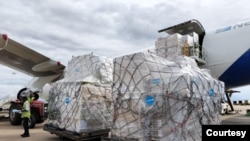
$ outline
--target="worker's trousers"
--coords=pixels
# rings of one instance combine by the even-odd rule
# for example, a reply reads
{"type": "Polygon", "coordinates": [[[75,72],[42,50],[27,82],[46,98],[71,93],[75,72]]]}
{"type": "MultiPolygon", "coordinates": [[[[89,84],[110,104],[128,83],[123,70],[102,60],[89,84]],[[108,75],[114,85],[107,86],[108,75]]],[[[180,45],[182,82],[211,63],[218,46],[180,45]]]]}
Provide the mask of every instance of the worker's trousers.
{"type": "Polygon", "coordinates": [[[29,135],[29,128],[28,121],[29,123],[29,118],[23,118],[23,123],[24,133],[25,135],[29,135]]]}

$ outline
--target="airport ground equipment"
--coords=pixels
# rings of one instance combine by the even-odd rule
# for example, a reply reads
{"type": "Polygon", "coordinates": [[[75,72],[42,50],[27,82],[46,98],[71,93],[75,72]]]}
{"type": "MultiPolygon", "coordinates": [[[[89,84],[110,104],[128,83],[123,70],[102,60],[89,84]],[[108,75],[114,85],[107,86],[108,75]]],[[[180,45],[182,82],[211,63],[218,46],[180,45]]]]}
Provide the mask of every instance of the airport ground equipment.
{"type": "MultiPolygon", "coordinates": [[[[29,126],[30,128],[34,128],[36,123],[42,123],[47,119],[48,113],[48,106],[47,102],[38,100],[39,96],[38,93],[35,97],[35,99],[30,103],[31,109],[31,116],[29,122],[29,126]]],[[[14,108],[16,110],[21,110],[24,102],[23,101],[21,97],[21,93],[22,93],[28,89],[26,88],[24,88],[20,90],[17,95],[17,99],[10,102],[11,104],[9,110],[9,120],[12,125],[19,125],[22,123],[21,114],[17,112],[13,112],[14,108]]]]}

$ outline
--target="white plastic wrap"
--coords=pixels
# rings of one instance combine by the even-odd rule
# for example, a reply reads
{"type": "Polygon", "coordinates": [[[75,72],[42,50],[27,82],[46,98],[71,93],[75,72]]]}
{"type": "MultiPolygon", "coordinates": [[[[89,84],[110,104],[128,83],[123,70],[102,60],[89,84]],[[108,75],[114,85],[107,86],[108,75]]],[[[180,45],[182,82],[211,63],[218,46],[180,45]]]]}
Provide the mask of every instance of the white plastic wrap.
{"type": "Polygon", "coordinates": [[[86,131],[91,131],[99,129],[105,129],[110,128],[111,124],[111,119],[112,102],[111,97],[112,73],[113,66],[111,60],[105,57],[98,56],[91,53],[86,55],[74,57],[69,61],[65,75],[65,77],[61,80],[52,84],[49,93],[49,110],[48,121],[49,125],[56,127],[60,129],[74,132],[79,133],[86,131]]]}
{"type": "Polygon", "coordinates": [[[53,84],[50,92],[49,103],[49,111],[48,124],[57,128],[78,133],[86,131],[91,131],[101,129],[107,129],[111,127],[111,112],[112,108],[111,97],[111,87],[96,86],[91,84],[78,82],[59,82],[53,84]]]}
{"type": "Polygon", "coordinates": [[[220,124],[220,119],[219,115],[220,109],[220,101],[224,93],[224,83],[211,77],[208,72],[198,68],[194,60],[188,57],[180,56],[167,60],[152,54],[142,53],[136,53],[119,57],[114,59],[114,79],[112,92],[114,104],[113,118],[114,121],[111,130],[111,134],[113,137],[117,137],[129,140],[129,138],[139,139],[141,141],[149,141],[153,140],[162,141],[192,141],[201,140],[201,128],[202,124],[220,124]]]}
{"type": "Polygon", "coordinates": [[[110,84],[108,85],[112,84],[112,69],[113,67],[112,60],[108,58],[103,56],[99,56],[92,53],[90,54],[88,54],[80,56],[73,57],[69,62],[66,69],[66,72],[63,79],[59,81],[66,82],[76,82],[74,81],[83,82],[88,82],[98,84],[106,84],[104,85],[110,84]]]}

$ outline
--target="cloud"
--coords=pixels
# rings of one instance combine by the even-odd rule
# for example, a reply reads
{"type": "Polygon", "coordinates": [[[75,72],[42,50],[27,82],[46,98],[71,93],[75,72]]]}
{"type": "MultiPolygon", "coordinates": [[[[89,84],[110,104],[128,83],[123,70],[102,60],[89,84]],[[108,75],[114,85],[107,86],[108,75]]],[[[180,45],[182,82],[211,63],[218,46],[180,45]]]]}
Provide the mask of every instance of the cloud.
{"type": "MultiPolygon", "coordinates": [[[[243,20],[249,19],[248,15],[249,9],[249,1],[245,0],[240,1],[226,0],[219,1],[215,0],[207,1],[189,0],[191,1],[178,0],[174,1],[164,0],[145,1],[143,0],[110,0],[106,1],[98,0],[69,0],[65,1],[57,0],[38,0],[34,1],[26,0],[12,0],[7,2],[3,1],[0,2],[1,8],[0,16],[1,20],[0,29],[0,33],[7,33],[9,37],[23,44],[32,49],[53,59],[58,60],[66,65],[72,56],[82,55],[92,52],[104,56],[111,57],[153,47],[157,38],[166,36],[166,33],[158,33],[158,30],[186,21],[192,19],[198,19],[202,24],[206,31],[243,20]]],[[[0,93],[9,94],[15,93],[4,88],[11,83],[21,86],[30,79],[30,77],[10,69],[7,70],[0,65],[0,70],[1,74],[0,93]],[[13,71],[18,75],[11,75],[13,71]],[[13,78],[17,82],[13,83],[13,78]]]]}

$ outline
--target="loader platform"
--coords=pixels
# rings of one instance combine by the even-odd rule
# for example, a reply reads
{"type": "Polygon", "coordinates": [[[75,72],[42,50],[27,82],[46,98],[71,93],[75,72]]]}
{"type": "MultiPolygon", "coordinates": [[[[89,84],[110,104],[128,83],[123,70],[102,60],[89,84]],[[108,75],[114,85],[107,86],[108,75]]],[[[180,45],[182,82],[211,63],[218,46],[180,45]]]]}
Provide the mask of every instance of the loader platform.
{"type": "Polygon", "coordinates": [[[103,129],[91,131],[89,131],[78,133],[73,132],[57,128],[51,126],[47,124],[45,124],[43,128],[44,131],[47,131],[51,133],[52,134],[58,135],[59,137],[63,139],[64,138],[69,139],[75,141],[101,141],[101,138],[104,137],[108,137],[110,129],[103,129]]]}

